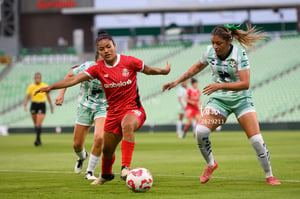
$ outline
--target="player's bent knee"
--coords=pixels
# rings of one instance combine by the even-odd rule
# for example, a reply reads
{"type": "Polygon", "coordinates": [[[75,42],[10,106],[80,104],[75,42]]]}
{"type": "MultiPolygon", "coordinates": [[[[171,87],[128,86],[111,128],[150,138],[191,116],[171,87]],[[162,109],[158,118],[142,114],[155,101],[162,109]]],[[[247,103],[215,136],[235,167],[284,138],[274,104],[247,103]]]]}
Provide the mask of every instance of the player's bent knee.
{"type": "Polygon", "coordinates": [[[134,132],[135,126],[135,124],[131,122],[125,122],[127,123],[123,123],[122,126],[122,130],[123,134],[126,133],[134,132]]]}
{"type": "Polygon", "coordinates": [[[95,136],[93,145],[98,148],[98,147],[102,147],[103,145],[103,141],[104,141],[103,137],[98,136],[100,137],[96,137],[95,136]]]}
{"type": "Polygon", "coordinates": [[[102,150],[102,151],[104,158],[110,159],[113,155],[114,154],[114,150],[110,147],[104,146],[102,150]]]}
{"type": "Polygon", "coordinates": [[[196,135],[197,139],[203,139],[201,138],[206,137],[210,134],[211,130],[207,127],[203,125],[197,125],[196,128],[196,135]]]}

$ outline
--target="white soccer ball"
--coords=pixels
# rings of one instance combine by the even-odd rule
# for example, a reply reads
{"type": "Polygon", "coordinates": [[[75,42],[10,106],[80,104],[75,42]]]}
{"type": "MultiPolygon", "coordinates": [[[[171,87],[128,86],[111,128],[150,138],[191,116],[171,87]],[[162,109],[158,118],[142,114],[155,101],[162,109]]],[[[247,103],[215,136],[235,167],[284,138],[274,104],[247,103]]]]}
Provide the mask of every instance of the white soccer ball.
{"type": "Polygon", "coordinates": [[[126,183],[129,189],[135,192],[144,192],[148,191],[152,187],[153,181],[152,175],[149,170],[148,170],[145,168],[133,168],[128,174],[126,179],[126,183]]]}

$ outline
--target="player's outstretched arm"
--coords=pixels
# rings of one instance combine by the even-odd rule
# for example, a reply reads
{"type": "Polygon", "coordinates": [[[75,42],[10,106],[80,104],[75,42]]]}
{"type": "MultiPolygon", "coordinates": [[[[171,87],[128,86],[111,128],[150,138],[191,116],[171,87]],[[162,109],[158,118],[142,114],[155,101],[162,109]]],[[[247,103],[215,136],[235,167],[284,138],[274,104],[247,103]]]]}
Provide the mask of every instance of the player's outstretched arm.
{"type": "Polygon", "coordinates": [[[173,82],[168,83],[164,85],[163,85],[162,89],[163,93],[165,90],[169,90],[175,87],[182,82],[192,77],[196,74],[202,71],[207,65],[208,64],[204,64],[199,61],[190,67],[183,75],[173,82]]]}
{"type": "Polygon", "coordinates": [[[150,67],[146,65],[144,66],[144,70],[141,72],[147,75],[165,75],[169,74],[169,73],[171,69],[171,64],[166,61],[166,65],[165,68],[161,69],[163,68],[160,68],[150,67]]]}
{"type": "MultiPolygon", "coordinates": [[[[61,89],[59,94],[55,100],[55,104],[59,106],[61,106],[63,104],[64,98],[65,93],[67,88],[63,88],[61,89]]],[[[74,76],[73,71],[74,70],[72,70],[68,72],[64,79],[72,78],[74,76]]]]}
{"type": "Polygon", "coordinates": [[[40,92],[49,92],[49,91],[57,89],[70,87],[75,85],[81,82],[86,81],[90,79],[92,79],[85,73],[81,73],[81,74],[65,79],[62,80],[47,87],[42,88],[36,91],[34,95],[35,95],[40,92]]]}

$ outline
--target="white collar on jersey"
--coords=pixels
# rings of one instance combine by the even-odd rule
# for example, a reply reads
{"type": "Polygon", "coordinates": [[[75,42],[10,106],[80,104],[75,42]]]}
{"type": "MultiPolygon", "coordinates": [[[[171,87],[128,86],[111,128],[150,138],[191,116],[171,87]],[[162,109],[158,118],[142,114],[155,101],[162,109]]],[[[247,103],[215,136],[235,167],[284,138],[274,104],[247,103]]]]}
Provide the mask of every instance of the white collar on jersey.
{"type": "Polygon", "coordinates": [[[117,54],[117,60],[113,66],[104,61],[104,62],[106,66],[106,67],[111,68],[116,66],[120,61],[120,54],[117,54]]]}

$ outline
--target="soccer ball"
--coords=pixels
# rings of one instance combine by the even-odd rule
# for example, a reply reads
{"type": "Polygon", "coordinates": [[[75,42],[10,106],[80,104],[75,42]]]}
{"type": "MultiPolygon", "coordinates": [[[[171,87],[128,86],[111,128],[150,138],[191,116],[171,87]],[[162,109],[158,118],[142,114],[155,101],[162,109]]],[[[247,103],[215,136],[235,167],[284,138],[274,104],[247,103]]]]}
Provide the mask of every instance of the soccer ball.
{"type": "Polygon", "coordinates": [[[128,187],[128,188],[134,192],[144,192],[148,191],[152,187],[153,181],[152,175],[150,172],[150,171],[145,168],[133,168],[128,174],[126,179],[126,183],[128,187]]]}

